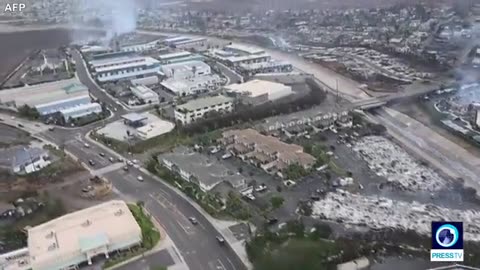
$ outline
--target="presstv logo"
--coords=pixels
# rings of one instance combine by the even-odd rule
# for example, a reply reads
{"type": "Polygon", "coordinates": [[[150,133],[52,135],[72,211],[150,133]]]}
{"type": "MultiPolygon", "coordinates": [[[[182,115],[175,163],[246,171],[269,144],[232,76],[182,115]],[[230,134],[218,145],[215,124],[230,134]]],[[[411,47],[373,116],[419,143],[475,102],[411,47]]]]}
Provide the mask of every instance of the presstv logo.
{"type": "Polygon", "coordinates": [[[432,222],[432,238],[431,261],[456,262],[464,262],[463,237],[463,222],[432,222]]]}

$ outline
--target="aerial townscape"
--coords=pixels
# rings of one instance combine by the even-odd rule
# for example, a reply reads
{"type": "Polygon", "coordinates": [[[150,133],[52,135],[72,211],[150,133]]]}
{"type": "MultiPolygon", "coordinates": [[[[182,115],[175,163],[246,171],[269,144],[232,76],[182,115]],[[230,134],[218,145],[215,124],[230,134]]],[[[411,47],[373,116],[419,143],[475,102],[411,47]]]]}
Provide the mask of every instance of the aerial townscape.
{"type": "Polygon", "coordinates": [[[480,2],[475,0],[296,0],[177,0],[24,0],[21,5],[0,0],[0,270],[132,269],[140,270],[372,270],[480,269],[480,2]],[[459,264],[431,261],[433,222],[462,222],[463,256],[459,264]]]}

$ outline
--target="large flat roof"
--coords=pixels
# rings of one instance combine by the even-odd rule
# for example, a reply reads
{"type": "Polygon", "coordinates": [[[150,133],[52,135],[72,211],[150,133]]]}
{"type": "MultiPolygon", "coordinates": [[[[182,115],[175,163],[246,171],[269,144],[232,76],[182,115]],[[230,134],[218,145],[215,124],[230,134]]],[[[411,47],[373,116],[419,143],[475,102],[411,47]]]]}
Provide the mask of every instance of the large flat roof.
{"type": "Polygon", "coordinates": [[[31,258],[32,269],[44,269],[49,266],[52,267],[60,265],[80,256],[87,250],[93,249],[105,245],[119,244],[114,240],[129,238],[130,234],[138,235],[141,231],[140,228],[125,202],[118,200],[113,200],[95,206],[71,213],[34,227],[28,230],[28,246],[31,258]]]}
{"type": "Polygon", "coordinates": [[[219,96],[207,97],[206,97],[195,99],[184,104],[177,106],[177,110],[185,110],[192,111],[206,107],[210,107],[214,105],[221,104],[227,102],[232,102],[233,98],[228,97],[221,95],[217,95],[219,96]]]}
{"type": "Polygon", "coordinates": [[[236,84],[232,84],[225,87],[229,92],[233,92],[241,94],[249,94],[249,96],[254,97],[260,96],[266,94],[270,95],[276,92],[285,90],[285,88],[291,88],[283,84],[264,80],[254,79],[256,80],[249,81],[244,83],[236,84]]]}
{"type": "Polygon", "coordinates": [[[0,91],[0,103],[12,102],[13,101],[17,103],[17,107],[25,105],[34,106],[47,103],[54,102],[65,99],[81,96],[88,94],[88,88],[80,86],[84,86],[75,78],[70,79],[34,85],[10,89],[0,91]]]}
{"type": "Polygon", "coordinates": [[[244,53],[251,54],[262,54],[266,52],[262,49],[257,47],[249,46],[235,43],[230,45],[225,46],[225,49],[235,50],[236,51],[240,51],[244,53]]]}
{"type": "Polygon", "coordinates": [[[131,113],[123,115],[122,114],[121,118],[131,122],[135,122],[142,121],[147,119],[147,116],[141,114],[135,113],[131,113]]]}
{"type": "Polygon", "coordinates": [[[114,70],[125,69],[140,66],[148,65],[152,65],[158,63],[159,63],[159,61],[151,57],[141,57],[139,58],[133,58],[122,61],[115,62],[115,64],[95,68],[96,73],[97,72],[106,72],[114,70]]]}
{"type": "Polygon", "coordinates": [[[171,91],[176,93],[186,91],[195,86],[204,86],[212,84],[214,82],[221,82],[221,78],[216,74],[211,75],[197,76],[195,77],[181,80],[172,78],[167,79],[161,82],[161,85],[167,88],[171,91]]]}
{"type": "Polygon", "coordinates": [[[166,60],[174,58],[185,57],[192,55],[193,54],[187,51],[181,51],[179,52],[170,53],[166,54],[162,54],[158,56],[158,59],[162,60],[166,60]]]}
{"type": "Polygon", "coordinates": [[[224,58],[233,63],[238,62],[246,61],[250,60],[254,60],[262,58],[269,58],[271,57],[267,54],[251,54],[253,55],[236,56],[232,56],[224,58]]]}

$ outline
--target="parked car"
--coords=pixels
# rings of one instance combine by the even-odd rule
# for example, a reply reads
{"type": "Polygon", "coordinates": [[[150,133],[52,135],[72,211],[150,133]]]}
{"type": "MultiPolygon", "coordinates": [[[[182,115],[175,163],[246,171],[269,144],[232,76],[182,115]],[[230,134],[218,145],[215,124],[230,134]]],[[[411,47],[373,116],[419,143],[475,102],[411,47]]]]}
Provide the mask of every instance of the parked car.
{"type": "Polygon", "coordinates": [[[89,148],[90,147],[89,144],[85,143],[84,146],[85,148],[89,148]]]}
{"type": "Polygon", "coordinates": [[[223,155],[222,154],[222,159],[227,159],[232,157],[232,154],[231,153],[227,153],[223,155]]]}
{"type": "Polygon", "coordinates": [[[255,188],[255,191],[258,192],[262,192],[266,190],[267,190],[267,186],[265,184],[261,184],[255,188]]]}
{"type": "Polygon", "coordinates": [[[23,128],[25,126],[22,124],[18,124],[18,128],[19,127],[23,128]]]}
{"type": "Polygon", "coordinates": [[[102,157],[105,157],[105,153],[101,152],[98,154],[102,157]]]}
{"type": "Polygon", "coordinates": [[[144,180],[142,176],[138,176],[137,179],[138,181],[143,182],[144,180]]]}
{"type": "Polygon", "coordinates": [[[115,159],[112,157],[110,157],[109,160],[112,164],[113,163],[115,162],[115,159]]]}
{"type": "Polygon", "coordinates": [[[95,162],[92,160],[90,160],[88,161],[91,166],[95,166],[95,162]]]}
{"type": "Polygon", "coordinates": [[[128,171],[129,170],[128,166],[124,166],[123,169],[124,171],[128,171]]]}
{"type": "Polygon", "coordinates": [[[217,241],[221,244],[224,244],[225,243],[225,239],[224,238],[220,236],[216,236],[217,241]]]}

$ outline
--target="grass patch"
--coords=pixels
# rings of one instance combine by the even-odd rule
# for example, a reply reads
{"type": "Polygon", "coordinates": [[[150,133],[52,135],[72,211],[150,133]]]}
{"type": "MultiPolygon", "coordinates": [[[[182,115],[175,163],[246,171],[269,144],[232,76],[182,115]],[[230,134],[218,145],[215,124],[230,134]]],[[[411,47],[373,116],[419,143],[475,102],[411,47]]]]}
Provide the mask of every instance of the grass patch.
{"type": "Polygon", "coordinates": [[[145,213],[143,208],[141,205],[129,204],[128,206],[132,214],[139,225],[141,229],[142,235],[142,242],[140,247],[137,247],[127,252],[123,252],[108,259],[103,266],[103,270],[108,268],[142,254],[147,251],[152,249],[159,241],[161,236],[152,221],[150,216],[145,213]]]}

